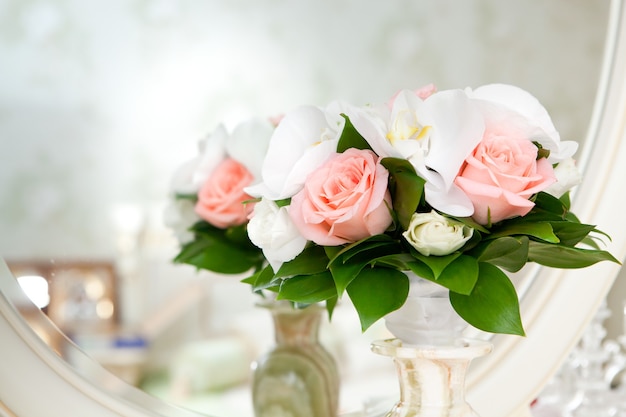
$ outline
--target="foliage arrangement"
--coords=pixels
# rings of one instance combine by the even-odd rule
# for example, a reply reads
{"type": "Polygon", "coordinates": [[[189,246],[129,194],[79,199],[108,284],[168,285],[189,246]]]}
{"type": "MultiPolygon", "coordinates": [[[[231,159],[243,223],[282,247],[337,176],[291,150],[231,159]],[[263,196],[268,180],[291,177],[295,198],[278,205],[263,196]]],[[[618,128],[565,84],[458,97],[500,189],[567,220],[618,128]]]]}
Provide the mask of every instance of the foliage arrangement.
{"type": "Polygon", "coordinates": [[[545,108],[530,93],[510,85],[493,84],[474,89],[437,91],[432,85],[415,91],[402,90],[385,104],[358,107],[336,101],[325,107],[302,106],[285,115],[272,133],[257,183],[244,188],[252,198],[245,207],[254,207],[245,226],[251,241],[262,250],[265,263],[260,262],[240,233],[242,229],[219,231],[196,225],[193,232],[213,240],[245,242],[245,252],[233,253],[223,250],[206,253],[200,243],[185,248],[178,259],[188,263],[194,256],[237,260],[243,268],[254,267],[254,274],[244,280],[257,291],[274,291],[278,299],[290,300],[297,305],[325,302],[330,315],[339,299],[347,294],[359,314],[362,330],[403,305],[409,292],[408,271],[448,289],[451,305],[466,322],[486,332],[524,335],[516,290],[507,275],[532,262],[555,268],[584,268],[600,261],[617,261],[610,253],[598,247],[596,237],[609,237],[591,225],[583,223],[570,211],[569,190],[581,180],[572,157],[576,150],[576,142],[561,141],[545,108]]]}

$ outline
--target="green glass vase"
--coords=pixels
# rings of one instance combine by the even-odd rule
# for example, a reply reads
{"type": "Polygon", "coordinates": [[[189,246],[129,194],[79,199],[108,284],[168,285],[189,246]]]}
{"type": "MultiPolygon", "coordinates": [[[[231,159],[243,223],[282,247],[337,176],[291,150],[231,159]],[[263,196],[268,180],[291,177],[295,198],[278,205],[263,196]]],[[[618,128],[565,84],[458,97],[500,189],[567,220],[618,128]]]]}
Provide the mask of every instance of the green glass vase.
{"type": "Polygon", "coordinates": [[[338,414],[339,392],[339,377],[335,360],[331,355],[319,342],[319,328],[325,309],[319,306],[314,305],[301,309],[297,309],[288,304],[276,303],[268,303],[261,306],[269,310],[273,318],[275,338],[275,346],[253,364],[252,397],[255,417],[334,417],[338,414]]]}

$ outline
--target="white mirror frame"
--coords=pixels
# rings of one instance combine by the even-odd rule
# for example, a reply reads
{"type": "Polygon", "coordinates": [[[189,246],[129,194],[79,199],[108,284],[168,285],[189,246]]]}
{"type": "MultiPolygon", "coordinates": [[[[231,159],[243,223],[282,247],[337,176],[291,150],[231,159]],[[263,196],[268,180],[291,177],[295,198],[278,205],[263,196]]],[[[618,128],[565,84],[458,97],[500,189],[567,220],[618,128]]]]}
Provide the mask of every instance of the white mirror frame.
{"type": "MultiPolygon", "coordinates": [[[[516,417],[529,416],[529,405],[557,370],[580,338],[585,327],[604,299],[619,271],[619,265],[605,262],[584,270],[554,270],[535,267],[533,283],[524,296],[521,304],[527,337],[498,336],[493,339],[495,347],[493,353],[473,364],[467,384],[469,401],[482,417],[516,417]]],[[[4,263],[0,263],[0,411],[0,417],[48,417],[74,415],[97,417],[141,417],[156,416],[189,417],[198,415],[161,402],[111,376],[98,387],[64,361],[39,338],[21,316],[13,303],[16,284],[9,285],[10,272],[4,263]]],[[[626,230],[624,183],[626,176],[626,64],[626,17],[625,0],[612,0],[603,69],[594,111],[587,138],[578,157],[586,178],[576,191],[573,209],[585,222],[595,224],[613,237],[608,249],[619,259],[626,257],[626,233],[618,233],[626,230]]]]}

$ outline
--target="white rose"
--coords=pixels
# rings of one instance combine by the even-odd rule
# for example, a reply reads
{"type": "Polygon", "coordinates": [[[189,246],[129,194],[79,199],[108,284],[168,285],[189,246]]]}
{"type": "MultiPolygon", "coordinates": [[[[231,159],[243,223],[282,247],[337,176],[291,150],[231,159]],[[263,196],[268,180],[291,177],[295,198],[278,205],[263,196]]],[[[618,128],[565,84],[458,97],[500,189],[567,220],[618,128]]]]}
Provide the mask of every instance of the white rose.
{"type": "Polygon", "coordinates": [[[408,229],[402,234],[408,242],[412,246],[421,254],[427,256],[431,255],[440,256],[447,255],[462,247],[471,237],[473,233],[473,229],[463,225],[450,222],[447,218],[432,210],[430,213],[414,213],[411,219],[408,229]]]}
{"type": "Polygon", "coordinates": [[[582,179],[582,175],[577,167],[574,159],[568,158],[558,163],[558,164],[554,169],[554,173],[556,177],[557,181],[544,190],[546,192],[558,198],[575,186],[581,183],[582,179]]]}
{"type": "Polygon", "coordinates": [[[279,207],[272,201],[263,198],[260,202],[256,203],[250,220],[247,227],[248,235],[251,241],[257,246],[262,249],[264,255],[272,267],[274,271],[278,271],[282,263],[290,261],[302,252],[307,242],[305,238],[300,235],[287,212],[287,207],[279,207]]]}

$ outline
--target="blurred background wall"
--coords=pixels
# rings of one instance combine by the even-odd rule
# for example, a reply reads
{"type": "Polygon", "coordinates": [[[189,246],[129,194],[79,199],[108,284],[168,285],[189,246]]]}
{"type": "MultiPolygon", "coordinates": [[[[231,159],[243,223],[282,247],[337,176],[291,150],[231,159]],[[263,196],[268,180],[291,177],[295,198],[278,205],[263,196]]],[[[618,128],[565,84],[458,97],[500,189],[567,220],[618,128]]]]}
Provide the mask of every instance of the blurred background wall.
{"type": "Polygon", "coordinates": [[[116,254],[116,231],[130,230],[143,221],[158,229],[159,206],[166,196],[168,180],[176,166],[193,155],[196,141],[223,121],[228,127],[252,115],[272,116],[304,103],[323,104],[338,97],[357,104],[384,100],[400,88],[415,88],[433,81],[440,89],[472,87],[491,82],[513,83],[529,90],[546,105],[564,139],[582,140],[586,131],[597,82],[609,3],[578,0],[507,2],[493,0],[443,1],[396,0],[392,1],[324,0],[313,2],[301,0],[115,0],[95,2],[76,0],[0,0],[0,253],[7,257],[108,257],[116,254]]]}

